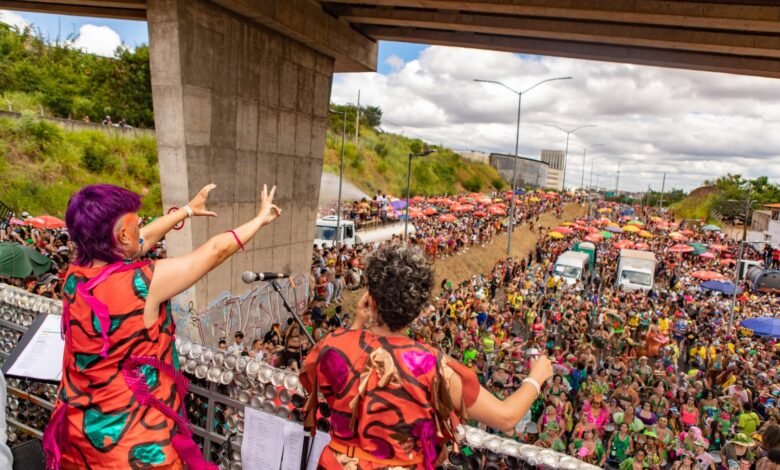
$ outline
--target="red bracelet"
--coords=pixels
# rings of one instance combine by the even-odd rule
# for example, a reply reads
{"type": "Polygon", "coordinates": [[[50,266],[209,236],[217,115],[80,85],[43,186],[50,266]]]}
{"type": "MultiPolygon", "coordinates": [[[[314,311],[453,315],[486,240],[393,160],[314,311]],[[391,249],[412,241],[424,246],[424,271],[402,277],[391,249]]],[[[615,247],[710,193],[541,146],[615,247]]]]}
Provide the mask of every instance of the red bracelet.
{"type": "Polygon", "coordinates": [[[245,248],[241,241],[239,237],[234,230],[228,230],[227,232],[232,234],[236,240],[241,250],[241,251],[245,251],[245,248]]]}

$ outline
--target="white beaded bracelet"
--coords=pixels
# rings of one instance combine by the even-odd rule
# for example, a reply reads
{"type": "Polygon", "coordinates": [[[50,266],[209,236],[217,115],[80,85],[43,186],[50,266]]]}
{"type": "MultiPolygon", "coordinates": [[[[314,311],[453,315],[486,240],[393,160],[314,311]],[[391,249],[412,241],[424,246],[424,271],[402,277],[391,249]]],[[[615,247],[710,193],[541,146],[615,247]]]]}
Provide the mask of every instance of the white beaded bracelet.
{"type": "Polygon", "coordinates": [[[532,385],[535,389],[538,396],[541,392],[541,387],[539,383],[533,378],[532,377],[528,377],[524,379],[523,378],[522,383],[528,383],[532,385]]]}
{"type": "Polygon", "coordinates": [[[194,216],[194,213],[191,208],[187,205],[186,205],[181,209],[184,209],[187,213],[188,214],[188,218],[190,218],[194,216]]]}

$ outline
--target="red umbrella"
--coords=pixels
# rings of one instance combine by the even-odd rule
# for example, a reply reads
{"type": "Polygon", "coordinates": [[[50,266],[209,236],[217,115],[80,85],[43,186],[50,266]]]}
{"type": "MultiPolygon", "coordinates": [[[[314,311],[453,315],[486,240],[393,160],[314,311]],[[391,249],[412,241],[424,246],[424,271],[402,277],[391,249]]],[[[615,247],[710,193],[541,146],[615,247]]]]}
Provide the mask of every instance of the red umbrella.
{"type": "Polygon", "coordinates": [[[583,240],[586,241],[596,243],[603,241],[603,237],[600,234],[592,233],[584,237],[583,240]]]}
{"type": "Polygon", "coordinates": [[[429,207],[425,209],[424,208],[423,213],[424,215],[429,216],[436,215],[438,212],[435,208],[431,207],[429,207]]]}
{"type": "Polygon", "coordinates": [[[693,231],[689,229],[684,229],[686,230],[682,230],[680,233],[684,234],[682,235],[690,236],[694,235],[694,233],[693,231]]]}
{"type": "Polygon", "coordinates": [[[696,271],[691,274],[692,277],[701,280],[705,281],[710,280],[723,280],[727,279],[725,276],[717,272],[711,271],[707,271],[703,270],[701,271],[696,271]]]}
{"type": "Polygon", "coordinates": [[[575,231],[570,228],[562,226],[555,228],[554,231],[561,233],[565,235],[569,235],[573,233],[575,231]]]}
{"type": "Polygon", "coordinates": [[[497,215],[501,216],[506,215],[506,211],[502,208],[497,205],[493,205],[493,206],[488,207],[488,213],[492,215],[497,215]]]}
{"type": "Polygon", "coordinates": [[[638,250],[649,251],[650,249],[650,247],[648,243],[643,242],[639,242],[634,245],[634,249],[638,250]]]}
{"type": "Polygon", "coordinates": [[[66,224],[62,220],[52,216],[47,215],[44,215],[33,218],[26,220],[27,224],[37,228],[44,229],[55,229],[64,228],[66,224]]]}
{"type": "Polygon", "coordinates": [[[618,241],[613,244],[614,247],[618,249],[626,249],[631,248],[634,246],[634,242],[624,239],[618,241]]]}
{"type": "Polygon", "coordinates": [[[478,218],[482,218],[486,217],[487,214],[483,211],[477,211],[473,213],[474,216],[478,218]]]}
{"type": "Polygon", "coordinates": [[[682,244],[678,244],[673,246],[669,249],[670,252],[677,253],[689,253],[694,251],[696,250],[692,247],[688,245],[682,244]]]}
{"type": "Polygon", "coordinates": [[[593,234],[600,233],[600,232],[599,228],[591,226],[586,228],[586,231],[593,234]]]}
{"type": "Polygon", "coordinates": [[[701,258],[712,259],[716,258],[716,256],[718,256],[711,252],[706,252],[699,255],[701,258]]]}
{"type": "Polygon", "coordinates": [[[719,263],[725,265],[729,265],[736,264],[736,260],[732,258],[724,258],[726,259],[721,259],[720,258],[719,263]]]}
{"type": "Polygon", "coordinates": [[[438,221],[441,222],[447,223],[448,222],[453,222],[457,219],[455,215],[451,214],[444,214],[440,216],[439,215],[438,221]]]}
{"type": "Polygon", "coordinates": [[[455,205],[450,208],[454,212],[469,212],[473,210],[474,210],[474,206],[470,204],[462,204],[458,205],[455,205]]]}
{"type": "Polygon", "coordinates": [[[725,251],[729,250],[729,246],[721,244],[713,244],[708,247],[712,250],[719,251],[725,251]]]}
{"type": "Polygon", "coordinates": [[[10,218],[9,220],[9,224],[14,225],[25,225],[25,223],[23,220],[16,218],[10,218]]]}
{"type": "Polygon", "coordinates": [[[420,202],[424,201],[424,199],[423,197],[418,195],[411,198],[411,201],[414,202],[420,202]]]}

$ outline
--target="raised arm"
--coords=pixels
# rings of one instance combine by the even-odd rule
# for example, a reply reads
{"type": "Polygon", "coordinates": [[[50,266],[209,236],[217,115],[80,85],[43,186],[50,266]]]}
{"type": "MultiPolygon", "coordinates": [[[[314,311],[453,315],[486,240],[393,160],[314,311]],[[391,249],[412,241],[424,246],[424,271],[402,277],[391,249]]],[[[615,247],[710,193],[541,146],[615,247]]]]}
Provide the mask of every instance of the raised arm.
{"type": "Polygon", "coordinates": [[[190,254],[180,257],[161,260],[156,263],[155,271],[148,294],[144,318],[147,329],[157,320],[160,304],[187,289],[237,251],[240,247],[236,237],[240,240],[240,245],[246,245],[262,227],[272,222],[281,215],[281,210],[273,204],[273,197],[276,189],[274,185],[269,194],[264,184],[260,202],[260,209],[256,217],[230,232],[223,233],[213,237],[190,254]]]}
{"type": "MultiPolygon", "coordinates": [[[[158,218],[140,229],[140,237],[143,241],[141,247],[141,254],[145,254],[150,250],[176,225],[188,218],[189,214],[185,208],[181,208],[171,213],[158,218]]],[[[217,215],[216,213],[206,210],[206,202],[208,195],[217,185],[209,184],[201,189],[197,195],[187,204],[191,211],[193,216],[208,216],[213,217],[217,215]]]]}
{"type": "MultiPolygon", "coordinates": [[[[528,411],[539,394],[535,385],[529,381],[524,381],[519,389],[502,401],[480,385],[476,398],[470,397],[471,393],[466,391],[461,376],[456,372],[447,377],[452,402],[458,407],[462,404],[466,407],[465,413],[470,419],[474,419],[483,423],[490,427],[506,432],[512,431],[516,425],[528,411]]],[[[551,361],[546,357],[541,357],[533,361],[529,377],[540,386],[553,376],[551,361]]],[[[470,384],[466,387],[474,386],[470,384]]]]}

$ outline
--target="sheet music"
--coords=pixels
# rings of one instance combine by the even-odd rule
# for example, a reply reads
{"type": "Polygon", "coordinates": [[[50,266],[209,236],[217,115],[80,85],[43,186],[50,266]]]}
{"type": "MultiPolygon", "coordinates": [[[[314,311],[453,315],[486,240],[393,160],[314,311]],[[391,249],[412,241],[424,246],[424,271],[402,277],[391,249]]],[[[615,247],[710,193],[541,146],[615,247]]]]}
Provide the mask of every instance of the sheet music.
{"type": "Polygon", "coordinates": [[[329,443],[331,438],[329,434],[324,432],[317,432],[314,437],[309,459],[307,466],[307,470],[316,470],[319,459],[321,454],[323,450],[329,443]]]}
{"type": "Polygon", "coordinates": [[[303,446],[305,434],[303,427],[298,423],[286,421],[284,431],[284,452],[282,458],[282,470],[300,470],[301,466],[301,460],[303,452],[303,446]]]}
{"type": "Polygon", "coordinates": [[[243,468],[255,470],[279,470],[284,446],[285,432],[278,432],[285,429],[287,421],[278,417],[246,406],[244,421],[244,431],[241,448],[241,459],[243,468]]]}
{"type": "Polygon", "coordinates": [[[61,335],[61,316],[48,314],[41,325],[32,338],[13,364],[6,371],[8,376],[26,377],[39,380],[52,381],[61,381],[64,346],[64,341],[61,335]]]}

